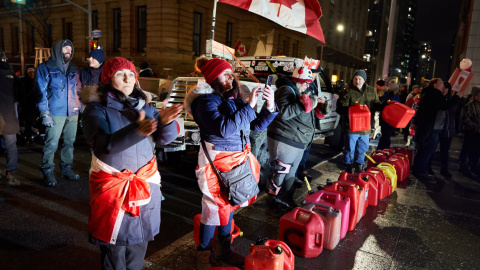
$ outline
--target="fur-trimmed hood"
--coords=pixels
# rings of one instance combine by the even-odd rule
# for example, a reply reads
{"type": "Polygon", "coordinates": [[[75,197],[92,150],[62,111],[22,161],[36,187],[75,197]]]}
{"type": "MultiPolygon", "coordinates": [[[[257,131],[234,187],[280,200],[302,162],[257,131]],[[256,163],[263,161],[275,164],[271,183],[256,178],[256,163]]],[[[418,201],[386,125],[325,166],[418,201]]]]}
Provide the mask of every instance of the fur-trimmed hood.
{"type": "Polygon", "coordinates": [[[189,116],[193,118],[192,109],[191,107],[194,100],[200,96],[203,95],[214,93],[214,92],[213,88],[207,83],[205,82],[192,88],[187,94],[185,98],[184,104],[184,108],[186,112],[189,116]]]}
{"type": "MultiPolygon", "coordinates": [[[[81,94],[81,99],[84,104],[95,102],[100,103],[101,101],[101,94],[98,90],[98,86],[96,85],[94,86],[86,86],[82,89],[81,94]]],[[[142,90],[144,94],[145,94],[147,99],[146,102],[147,104],[151,102],[152,100],[152,94],[144,90],[142,90]]]]}

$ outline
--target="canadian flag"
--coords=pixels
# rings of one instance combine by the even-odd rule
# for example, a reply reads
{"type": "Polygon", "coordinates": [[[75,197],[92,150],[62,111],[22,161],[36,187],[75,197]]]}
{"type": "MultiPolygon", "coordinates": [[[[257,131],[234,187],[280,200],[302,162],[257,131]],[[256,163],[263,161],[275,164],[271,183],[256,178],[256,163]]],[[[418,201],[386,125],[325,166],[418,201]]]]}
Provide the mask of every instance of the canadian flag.
{"type": "Polygon", "coordinates": [[[252,12],[269,19],[281,25],[286,28],[306,34],[324,43],[325,43],[324,35],[319,20],[322,14],[321,8],[318,0],[219,0],[219,2],[235,6],[252,12]]]}

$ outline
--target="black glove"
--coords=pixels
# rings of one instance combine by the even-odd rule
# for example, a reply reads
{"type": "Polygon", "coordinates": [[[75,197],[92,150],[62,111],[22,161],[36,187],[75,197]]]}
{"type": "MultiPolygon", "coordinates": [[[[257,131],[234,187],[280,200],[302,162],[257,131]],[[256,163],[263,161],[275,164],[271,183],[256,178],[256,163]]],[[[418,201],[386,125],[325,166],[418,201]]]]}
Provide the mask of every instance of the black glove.
{"type": "Polygon", "coordinates": [[[44,111],[46,112],[41,113],[40,117],[42,118],[42,125],[43,125],[47,127],[53,127],[55,124],[55,122],[51,116],[49,111],[44,111]]]}

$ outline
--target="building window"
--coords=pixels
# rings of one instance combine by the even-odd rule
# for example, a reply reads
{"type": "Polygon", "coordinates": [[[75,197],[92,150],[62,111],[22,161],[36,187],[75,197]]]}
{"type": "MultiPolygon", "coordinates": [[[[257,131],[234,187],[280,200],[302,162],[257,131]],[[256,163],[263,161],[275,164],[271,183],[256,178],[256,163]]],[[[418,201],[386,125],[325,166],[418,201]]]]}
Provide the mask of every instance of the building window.
{"type": "Polygon", "coordinates": [[[73,42],[73,24],[71,22],[67,22],[66,24],[65,22],[65,26],[64,39],[67,39],[73,42]]]}
{"type": "Polygon", "coordinates": [[[232,45],[233,26],[233,23],[227,22],[226,35],[226,41],[225,45],[229,47],[233,46],[232,45]]]}
{"type": "Polygon", "coordinates": [[[197,12],[194,12],[193,33],[193,51],[195,55],[196,56],[200,55],[201,51],[201,42],[202,18],[202,14],[197,12]]]}
{"type": "Polygon", "coordinates": [[[292,57],[297,57],[298,55],[298,49],[299,43],[298,41],[294,41],[293,43],[292,52],[292,57]]]}
{"type": "Polygon", "coordinates": [[[138,6],[137,9],[137,52],[144,52],[147,45],[147,21],[146,17],[147,15],[146,6],[138,6]]]}
{"type": "Polygon", "coordinates": [[[116,8],[114,9],[113,10],[113,51],[115,52],[119,52],[119,50],[121,47],[121,10],[120,8],[116,8]]]}
{"type": "Polygon", "coordinates": [[[18,27],[16,26],[12,26],[12,33],[11,37],[12,43],[12,53],[13,55],[17,55],[19,51],[19,34],[18,27]]]}
{"type": "Polygon", "coordinates": [[[91,17],[92,21],[92,30],[98,29],[98,12],[97,10],[93,10],[92,13],[91,17]]]}
{"type": "Polygon", "coordinates": [[[4,27],[0,28],[0,47],[3,51],[5,47],[4,38],[4,33],[3,28],[4,27]]]}

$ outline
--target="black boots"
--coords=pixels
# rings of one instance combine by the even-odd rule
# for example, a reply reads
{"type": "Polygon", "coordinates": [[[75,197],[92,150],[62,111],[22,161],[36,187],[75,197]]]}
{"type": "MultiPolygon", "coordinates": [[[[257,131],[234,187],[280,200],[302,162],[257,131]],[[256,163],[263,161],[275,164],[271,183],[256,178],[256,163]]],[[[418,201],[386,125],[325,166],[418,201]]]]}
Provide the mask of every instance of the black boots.
{"type": "Polygon", "coordinates": [[[54,167],[50,167],[48,168],[42,168],[44,182],[46,186],[53,187],[55,187],[57,183],[57,180],[55,179],[54,172],[54,167]]]}
{"type": "Polygon", "coordinates": [[[230,265],[238,267],[243,267],[245,258],[239,254],[232,250],[231,244],[232,240],[232,235],[230,234],[223,237],[217,236],[216,241],[216,249],[214,257],[216,261],[217,261],[230,265]]]}
{"type": "Polygon", "coordinates": [[[64,179],[71,180],[77,180],[80,178],[78,174],[74,173],[72,169],[73,165],[74,164],[70,164],[66,165],[61,163],[60,165],[61,167],[62,176],[64,179]]]}

